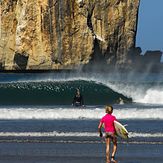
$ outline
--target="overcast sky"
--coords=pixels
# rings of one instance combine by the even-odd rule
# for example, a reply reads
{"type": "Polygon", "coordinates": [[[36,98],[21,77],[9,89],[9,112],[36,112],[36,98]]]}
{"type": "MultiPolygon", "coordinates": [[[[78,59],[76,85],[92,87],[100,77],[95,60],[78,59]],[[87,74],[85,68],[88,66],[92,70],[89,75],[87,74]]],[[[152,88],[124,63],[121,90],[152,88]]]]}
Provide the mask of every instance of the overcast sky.
{"type": "Polygon", "coordinates": [[[147,50],[159,50],[163,51],[163,0],[140,0],[139,16],[138,21],[138,28],[137,35],[136,46],[140,46],[142,49],[143,53],[147,50]]]}

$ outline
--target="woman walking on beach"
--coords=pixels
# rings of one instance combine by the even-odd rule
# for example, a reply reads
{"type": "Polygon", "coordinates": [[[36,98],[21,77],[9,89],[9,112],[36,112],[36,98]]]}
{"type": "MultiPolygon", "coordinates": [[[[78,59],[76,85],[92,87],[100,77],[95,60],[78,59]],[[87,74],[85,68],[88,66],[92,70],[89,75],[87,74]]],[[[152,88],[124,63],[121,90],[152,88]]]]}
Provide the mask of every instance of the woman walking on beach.
{"type": "Polygon", "coordinates": [[[117,163],[116,159],[115,161],[115,156],[117,149],[117,138],[115,134],[114,120],[115,121],[117,121],[116,117],[112,115],[113,109],[113,107],[111,106],[107,106],[105,107],[106,115],[102,117],[98,126],[98,131],[100,135],[101,138],[103,135],[101,129],[104,124],[105,134],[106,150],[106,163],[110,163],[112,162],[117,163]],[[113,148],[111,158],[110,160],[110,143],[113,142],[113,148]]]}

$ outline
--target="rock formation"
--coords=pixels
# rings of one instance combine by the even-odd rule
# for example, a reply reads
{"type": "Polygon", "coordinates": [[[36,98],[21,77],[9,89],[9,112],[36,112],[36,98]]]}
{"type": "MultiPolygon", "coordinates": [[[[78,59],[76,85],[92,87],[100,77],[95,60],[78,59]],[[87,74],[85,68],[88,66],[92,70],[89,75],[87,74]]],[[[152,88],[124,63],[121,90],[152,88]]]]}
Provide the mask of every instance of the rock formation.
{"type": "Polygon", "coordinates": [[[57,69],[76,69],[90,63],[91,60],[98,63],[99,58],[103,58],[106,62],[106,67],[110,65],[114,65],[118,67],[122,67],[131,60],[128,57],[128,52],[130,49],[135,47],[135,42],[137,27],[138,10],[139,6],[139,0],[1,0],[1,23],[0,56],[0,66],[1,70],[38,70],[42,69],[46,70],[57,69]]]}

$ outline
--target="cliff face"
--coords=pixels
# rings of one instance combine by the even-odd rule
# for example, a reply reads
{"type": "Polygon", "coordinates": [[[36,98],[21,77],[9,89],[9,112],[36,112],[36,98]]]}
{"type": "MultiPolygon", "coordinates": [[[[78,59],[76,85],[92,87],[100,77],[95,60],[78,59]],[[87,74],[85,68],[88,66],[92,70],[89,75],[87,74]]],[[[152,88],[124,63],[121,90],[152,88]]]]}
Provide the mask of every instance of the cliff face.
{"type": "Polygon", "coordinates": [[[76,68],[89,63],[91,59],[98,63],[98,59],[102,57],[108,65],[114,64],[119,67],[129,62],[127,55],[128,51],[135,46],[136,29],[137,25],[137,19],[139,0],[63,0],[3,0],[1,3],[1,35],[0,44],[0,63],[1,69],[7,70],[36,69],[69,69],[76,68]]]}

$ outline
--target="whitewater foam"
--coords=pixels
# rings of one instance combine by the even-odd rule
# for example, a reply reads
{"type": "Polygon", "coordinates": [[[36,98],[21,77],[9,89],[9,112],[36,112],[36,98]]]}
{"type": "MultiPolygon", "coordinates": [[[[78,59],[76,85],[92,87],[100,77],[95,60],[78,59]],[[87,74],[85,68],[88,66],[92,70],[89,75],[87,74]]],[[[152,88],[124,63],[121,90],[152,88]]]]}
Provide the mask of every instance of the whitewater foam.
{"type": "MultiPolygon", "coordinates": [[[[8,136],[17,137],[99,137],[99,134],[96,132],[60,132],[55,131],[51,132],[0,132],[0,137],[10,137],[8,136]]],[[[129,132],[129,138],[134,138],[138,137],[145,138],[163,138],[163,133],[143,133],[129,132]]]]}
{"type": "Polygon", "coordinates": [[[155,104],[163,104],[163,92],[162,88],[158,89],[160,88],[153,89],[155,88],[152,88],[148,90],[147,91],[143,98],[142,98],[138,100],[135,100],[140,103],[155,104]]]}
{"type": "MultiPolygon", "coordinates": [[[[104,114],[104,109],[102,108],[56,108],[52,109],[54,108],[1,108],[0,111],[0,119],[39,119],[51,120],[64,119],[75,119],[73,120],[80,119],[100,119],[104,114]]],[[[162,120],[163,118],[163,108],[143,109],[145,108],[140,109],[134,108],[127,108],[123,109],[114,109],[114,113],[118,119],[158,119],[162,120]]]]}

